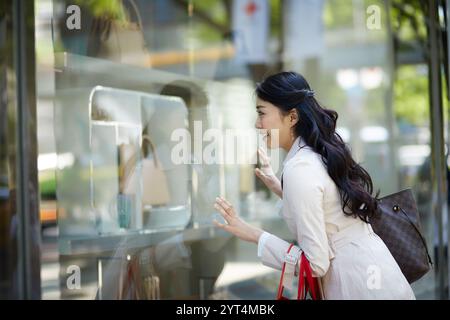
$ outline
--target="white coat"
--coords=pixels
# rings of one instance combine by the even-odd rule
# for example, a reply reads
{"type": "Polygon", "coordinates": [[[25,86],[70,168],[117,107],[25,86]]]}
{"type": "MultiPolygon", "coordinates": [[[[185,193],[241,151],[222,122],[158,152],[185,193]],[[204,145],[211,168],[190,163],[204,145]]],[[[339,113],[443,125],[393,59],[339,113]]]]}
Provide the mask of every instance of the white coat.
{"type": "MultiPolygon", "coordinates": [[[[316,153],[298,136],[283,162],[283,187],[281,215],[296,238],[298,246],[296,251],[298,255],[303,251],[310,262],[314,277],[320,277],[324,299],[415,299],[413,291],[390,252],[379,236],[374,233],[370,225],[357,218],[350,217],[344,214],[338,189],[328,173],[320,155],[316,153]]],[[[264,265],[281,270],[289,243],[273,234],[264,231],[258,242],[258,255],[264,265]]]]}

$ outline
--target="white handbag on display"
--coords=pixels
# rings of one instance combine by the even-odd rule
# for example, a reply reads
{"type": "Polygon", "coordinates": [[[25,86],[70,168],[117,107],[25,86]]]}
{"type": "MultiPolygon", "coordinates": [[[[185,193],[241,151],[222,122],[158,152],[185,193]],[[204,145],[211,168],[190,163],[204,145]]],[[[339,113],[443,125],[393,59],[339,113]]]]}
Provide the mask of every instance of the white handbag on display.
{"type": "Polygon", "coordinates": [[[151,150],[154,159],[149,159],[141,150],[142,158],[139,165],[138,157],[136,153],[130,155],[135,149],[133,145],[122,144],[119,148],[122,159],[126,159],[125,165],[121,169],[121,181],[120,179],[121,191],[124,194],[138,194],[138,185],[142,185],[141,201],[143,205],[158,206],[167,205],[170,201],[170,196],[167,179],[157,155],[155,147],[148,135],[143,135],[142,140],[142,147],[144,147],[144,142],[148,144],[151,150]],[[140,170],[138,170],[138,166],[140,166],[140,170]]]}

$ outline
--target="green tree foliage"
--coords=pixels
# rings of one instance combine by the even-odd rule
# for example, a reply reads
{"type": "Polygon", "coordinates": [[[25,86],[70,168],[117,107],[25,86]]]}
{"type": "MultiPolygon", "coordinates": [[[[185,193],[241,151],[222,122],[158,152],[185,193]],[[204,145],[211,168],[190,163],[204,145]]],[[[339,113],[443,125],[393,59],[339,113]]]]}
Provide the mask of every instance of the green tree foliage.
{"type": "Polygon", "coordinates": [[[411,124],[420,126],[428,124],[429,116],[428,77],[427,79],[426,68],[424,65],[406,65],[400,67],[397,69],[396,78],[394,82],[394,105],[395,115],[398,121],[403,122],[407,122],[411,124]]]}
{"type": "Polygon", "coordinates": [[[94,17],[97,17],[103,16],[124,21],[126,20],[126,13],[123,6],[123,1],[119,0],[76,0],[73,2],[81,7],[89,8],[88,9],[94,17]]]}

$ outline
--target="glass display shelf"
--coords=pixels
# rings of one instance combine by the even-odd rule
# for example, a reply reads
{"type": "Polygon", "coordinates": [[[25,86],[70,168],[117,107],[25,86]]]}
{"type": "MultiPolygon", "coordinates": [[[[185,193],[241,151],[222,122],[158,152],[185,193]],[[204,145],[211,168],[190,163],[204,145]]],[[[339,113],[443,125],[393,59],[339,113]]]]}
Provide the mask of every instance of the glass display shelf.
{"type": "MultiPolygon", "coordinates": [[[[62,237],[59,238],[59,252],[63,255],[93,254],[108,251],[114,251],[119,247],[123,249],[135,249],[162,244],[163,243],[189,242],[217,238],[231,238],[231,234],[213,225],[195,225],[189,228],[171,228],[155,230],[122,230],[118,233],[97,235],[98,236],[62,237]]],[[[278,217],[273,217],[260,220],[248,221],[250,224],[278,234],[284,234],[286,226],[283,220],[278,217]]]]}

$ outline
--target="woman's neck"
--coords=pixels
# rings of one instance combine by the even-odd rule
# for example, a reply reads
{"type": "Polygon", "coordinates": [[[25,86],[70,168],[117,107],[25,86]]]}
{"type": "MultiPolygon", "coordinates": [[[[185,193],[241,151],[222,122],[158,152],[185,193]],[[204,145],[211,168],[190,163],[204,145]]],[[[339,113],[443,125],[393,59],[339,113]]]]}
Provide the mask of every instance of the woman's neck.
{"type": "Polygon", "coordinates": [[[292,135],[290,139],[285,145],[285,146],[281,147],[287,152],[289,152],[297,137],[293,136],[292,135]]]}

